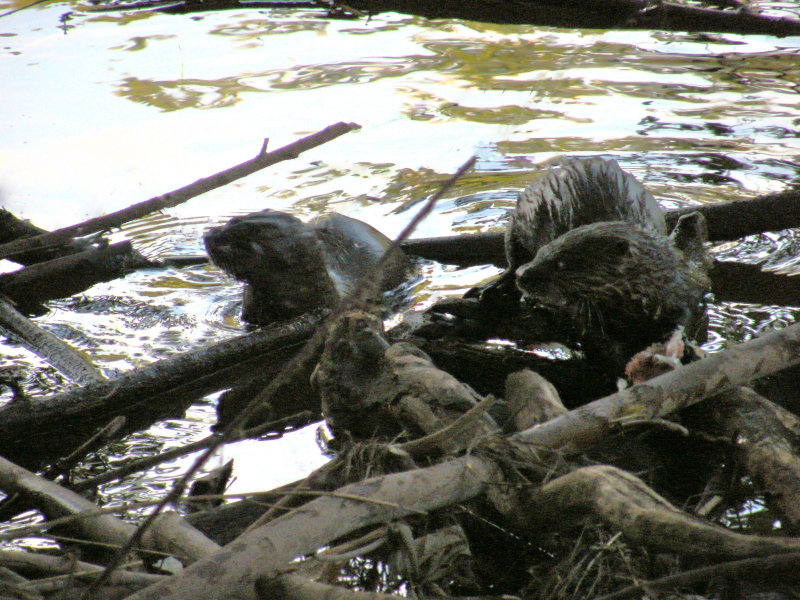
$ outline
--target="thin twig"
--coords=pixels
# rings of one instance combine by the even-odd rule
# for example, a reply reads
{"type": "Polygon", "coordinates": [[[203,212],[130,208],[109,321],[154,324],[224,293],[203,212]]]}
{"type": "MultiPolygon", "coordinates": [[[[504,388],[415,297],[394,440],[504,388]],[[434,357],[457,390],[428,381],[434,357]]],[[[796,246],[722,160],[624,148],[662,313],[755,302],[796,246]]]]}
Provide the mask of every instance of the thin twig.
{"type": "Polygon", "coordinates": [[[306,343],[303,347],[270,382],[231,422],[216,441],[202,454],[180,479],[176,481],[171,490],[139,527],[134,534],[110,562],[102,576],[93,583],[81,598],[88,600],[108,579],[117,567],[139,543],[146,532],[165,507],[176,502],[182,494],[188,482],[226,441],[236,433],[258,409],[260,405],[269,402],[276,390],[285,384],[317,351],[325,340],[330,325],[343,314],[364,301],[370,289],[374,289],[375,283],[387,260],[399,247],[401,242],[411,234],[423,219],[429,215],[436,203],[475,162],[477,157],[473,156],[456,171],[427,202],[385,251],[371,271],[361,278],[354,290],[342,300],[337,308],[306,343]]]}
{"type": "Polygon", "coordinates": [[[124,223],[144,216],[153,212],[178,205],[196,196],[227,184],[264,168],[282,161],[295,158],[303,152],[318,146],[360,127],[358,124],[339,122],[272,152],[263,153],[264,145],[256,157],[213,175],[198,180],[181,188],[133,205],[121,210],[77,224],[33,237],[23,238],[0,245],[0,258],[7,258],[24,251],[44,248],[62,243],[66,239],[83,236],[100,231],[106,231],[120,226],[124,223]]]}
{"type": "MultiPolygon", "coordinates": [[[[102,484],[119,479],[128,475],[206,448],[215,443],[220,434],[212,434],[200,440],[145,458],[132,461],[116,469],[101,474],[95,477],[77,482],[69,488],[74,491],[79,492],[94,488],[102,484]]],[[[283,435],[278,430],[301,423],[309,422],[312,417],[310,411],[302,411],[302,412],[254,427],[243,431],[238,435],[232,436],[226,443],[259,437],[268,433],[273,433],[275,440],[283,435]]]]}

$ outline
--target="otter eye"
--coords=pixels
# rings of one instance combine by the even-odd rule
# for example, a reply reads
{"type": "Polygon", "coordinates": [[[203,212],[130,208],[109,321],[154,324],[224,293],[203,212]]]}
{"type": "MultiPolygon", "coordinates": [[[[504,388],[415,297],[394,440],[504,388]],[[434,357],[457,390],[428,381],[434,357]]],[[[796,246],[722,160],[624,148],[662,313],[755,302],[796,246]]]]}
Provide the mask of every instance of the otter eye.
{"type": "Polygon", "coordinates": [[[561,271],[565,270],[566,269],[566,265],[565,261],[561,260],[558,260],[556,264],[557,269],[561,271]]]}

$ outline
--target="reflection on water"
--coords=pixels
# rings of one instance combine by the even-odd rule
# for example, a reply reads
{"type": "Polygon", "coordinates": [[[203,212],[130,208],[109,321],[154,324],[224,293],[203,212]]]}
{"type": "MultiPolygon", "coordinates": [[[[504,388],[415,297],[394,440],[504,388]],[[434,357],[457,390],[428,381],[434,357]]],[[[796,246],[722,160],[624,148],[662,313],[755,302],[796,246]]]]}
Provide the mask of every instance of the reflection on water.
{"type": "MultiPolygon", "coordinates": [[[[517,193],[548,159],[564,154],[610,156],[646,183],[666,207],[737,199],[782,189],[798,180],[800,38],[636,32],[569,31],[460,22],[434,22],[397,15],[381,15],[366,21],[328,21],[306,12],[248,11],[169,16],[151,13],[84,14],[72,3],[52,3],[0,19],[0,70],[7,85],[0,108],[0,187],[5,207],[46,227],[59,227],[164,193],[254,156],[267,136],[272,150],[339,120],[360,122],[362,130],[165,212],[126,225],[113,237],[129,240],[151,259],[203,253],[202,232],[234,216],[267,207],[289,210],[306,220],[332,209],[365,220],[391,236],[402,230],[415,207],[472,153],[479,157],[476,171],[463,178],[417,231],[418,236],[465,234],[501,227],[517,193]],[[58,28],[71,10],[68,29],[58,28]]],[[[106,371],[123,370],[238,333],[238,286],[212,265],[142,271],[57,303],[37,322],[81,349],[106,371]]],[[[213,396],[194,406],[183,420],[168,421],[114,445],[107,458],[113,465],[127,455],[151,454],[206,434],[213,419],[213,396]]],[[[728,304],[712,308],[710,349],[797,320],[796,309],[728,304]]],[[[781,232],[718,246],[718,257],[769,263],[770,268],[794,273],[800,261],[797,233],[781,232]]],[[[499,272],[491,266],[466,269],[423,263],[414,296],[418,307],[465,290],[499,272]]],[[[105,489],[118,498],[148,498],[160,491],[186,463],[180,461],[105,489]]],[[[6,361],[30,366],[33,391],[43,394],[66,385],[61,377],[22,349],[5,344],[6,361]]],[[[305,433],[302,454],[292,461],[298,476],[320,457],[305,433]]],[[[240,455],[262,451],[250,445],[240,455]]]]}

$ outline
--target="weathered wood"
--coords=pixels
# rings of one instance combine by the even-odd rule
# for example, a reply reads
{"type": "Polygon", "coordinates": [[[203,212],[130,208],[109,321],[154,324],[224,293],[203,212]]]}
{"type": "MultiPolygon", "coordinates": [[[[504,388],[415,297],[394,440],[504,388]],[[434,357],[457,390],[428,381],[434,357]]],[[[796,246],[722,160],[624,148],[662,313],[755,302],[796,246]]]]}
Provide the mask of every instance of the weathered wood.
{"type": "Polygon", "coordinates": [[[800,525],[800,460],[796,453],[800,445],[800,418],[785,410],[747,388],[737,388],[718,396],[702,410],[692,411],[689,416],[690,423],[713,436],[731,440],[735,446],[741,462],[752,476],[763,482],[769,492],[770,502],[774,502],[793,526],[800,525]]]}
{"type": "Polygon", "coordinates": [[[489,498],[494,494],[503,495],[503,502],[494,502],[509,522],[522,529],[532,531],[559,530],[580,525],[590,518],[606,522],[615,530],[620,530],[630,542],[686,555],[743,557],[796,551],[800,549],[800,539],[789,537],[770,537],[738,533],[687,515],[677,509],[633,475],[615,467],[599,465],[576,469],[541,486],[520,486],[516,489],[509,489],[507,495],[498,489],[490,489],[489,498]]]}
{"type": "Polygon", "coordinates": [[[70,238],[83,236],[100,231],[106,231],[120,226],[126,222],[143,217],[149,213],[178,205],[200,194],[217,188],[269,166],[285,160],[296,158],[300,153],[332,140],[350,131],[361,127],[357,124],[340,122],[326,128],[272,152],[266,152],[266,142],[256,157],[213,175],[196,181],[186,186],[115,212],[48,233],[0,245],[0,258],[13,258],[18,254],[52,246],[54,244],[61,244],[70,238]]]}
{"type": "Polygon", "coordinates": [[[732,347],[670,372],[582,406],[546,423],[519,433],[513,437],[530,443],[577,451],[595,444],[624,423],[629,424],[639,421],[660,418],[680,409],[697,403],[702,400],[747,384],[751,381],[800,363],[800,324],[795,324],[732,347]]]}
{"type": "Polygon", "coordinates": [[[41,303],[51,299],[62,298],[81,292],[98,283],[115,279],[125,275],[137,269],[155,266],[135,250],[129,240],[105,247],[97,248],[35,264],[16,271],[0,275],[0,292],[12,300],[20,312],[29,314],[41,312],[41,303]]]}
{"type": "Polygon", "coordinates": [[[0,408],[0,454],[24,465],[35,465],[44,458],[61,454],[71,448],[96,427],[118,414],[128,417],[127,432],[183,409],[184,403],[228,385],[246,373],[267,368],[270,364],[281,366],[313,332],[322,319],[322,313],[304,316],[136,369],[115,379],[89,384],[85,387],[25,402],[15,402],[0,408]]]}
{"type": "Polygon", "coordinates": [[[437,464],[428,468],[375,478],[343,487],[336,492],[307,503],[302,511],[295,511],[244,534],[218,552],[192,565],[173,578],[132,595],[128,600],[193,598],[200,600],[227,598],[254,599],[254,580],[260,576],[272,577],[296,557],[310,552],[356,529],[439,508],[474,497],[483,492],[489,482],[500,478],[500,472],[489,462],[471,458],[437,464]]]}
{"type": "Polygon", "coordinates": [[[71,380],[81,385],[105,380],[99,370],[87,359],[64,342],[49,332],[39,327],[20,313],[8,302],[4,298],[0,298],[0,330],[23,343],[27,348],[52,365],[71,380]]]}
{"type": "MultiPolygon", "coordinates": [[[[30,552],[19,550],[7,549],[0,551],[0,565],[13,570],[50,576],[74,574],[78,578],[90,578],[95,577],[103,571],[104,567],[81,561],[76,561],[72,556],[53,556],[38,552],[30,552]]],[[[141,587],[153,584],[165,579],[165,575],[158,575],[140,572],[133,572],[125,570],[119,570],[112,578],[112,583],[134,583],[141,587]]]]}
{"type": "MultiPolygon", "coordinates": [[[[38,509],[50,520],[74,517],[61,524],[77,537],[115,547],[124,545],[135,532],[137,527],[110,514],[100,514],[96,505],[78,494],[39,476],[5,459],[0,456],[0,487],[7,495],[18,494],[38,509]]],[[[180,556],[189,563],[216,550],[220,547],[184,521],[175,513],[165,513],[160,515],[156,525],[142,541],[145,548],[180,556]]]]}
{"type": "Polygon", "coordinates": [[[68,524],[70,531],[86,539],[105,543],[114,546],[121,545],[135,532],[135,525],[123,522],[112,515],[104,514],[96,514],[97,506],[88,500],[5,459],[0,456],[0,488],[7,495],[18,494],[35,506],[50,520],[85,513],[94,515],[76,519],[68,524]]]}

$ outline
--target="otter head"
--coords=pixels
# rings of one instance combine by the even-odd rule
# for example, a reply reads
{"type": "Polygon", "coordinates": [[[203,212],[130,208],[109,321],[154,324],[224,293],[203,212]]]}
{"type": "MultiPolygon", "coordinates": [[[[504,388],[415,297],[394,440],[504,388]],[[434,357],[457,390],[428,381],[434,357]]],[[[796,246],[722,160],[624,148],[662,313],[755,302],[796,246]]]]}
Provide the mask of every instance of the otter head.
{"type": "Polygon", "coordinates": [[[238,280],[246,283],[242,319],[250,323],[263,324],[276,320],[290,318],[316,308],[334,306],[338,300],[338,295],[327,270],[324,249],[314,230],[291,215],[270,209],[231,219],[225,226],[211,228],[204,236],[206,248],[214,263],[238,280]]]}
{"type": "Polygon", "coordinates": [[[683,283],[679,258],[667,239],[625,222],[614,221],[594,223],[573,229],[539,249],[534,259],[516,270],[516,284],[523,294],[523,303],[552,310],[567,320],[571,329],[580,337],[600,332],[611,336],[628,334],[626,330],[674,317],[676,305],[682,304],[679,289],[683,283]]]}

